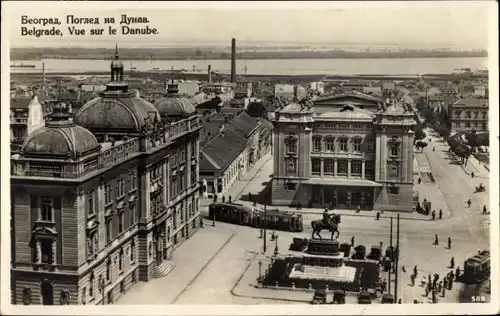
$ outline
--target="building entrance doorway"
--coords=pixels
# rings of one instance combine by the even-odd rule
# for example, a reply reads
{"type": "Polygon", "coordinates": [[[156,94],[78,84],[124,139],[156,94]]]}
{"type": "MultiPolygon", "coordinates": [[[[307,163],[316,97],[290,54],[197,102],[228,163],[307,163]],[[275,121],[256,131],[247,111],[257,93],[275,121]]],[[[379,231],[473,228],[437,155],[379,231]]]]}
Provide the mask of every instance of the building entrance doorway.
{"type": "Polygon", "coordinates": [[[42,303],[44,305],[53,305],[53,288],[52,284],[48,281],[44,281],[41,285],[41,289],[42,303]]]}

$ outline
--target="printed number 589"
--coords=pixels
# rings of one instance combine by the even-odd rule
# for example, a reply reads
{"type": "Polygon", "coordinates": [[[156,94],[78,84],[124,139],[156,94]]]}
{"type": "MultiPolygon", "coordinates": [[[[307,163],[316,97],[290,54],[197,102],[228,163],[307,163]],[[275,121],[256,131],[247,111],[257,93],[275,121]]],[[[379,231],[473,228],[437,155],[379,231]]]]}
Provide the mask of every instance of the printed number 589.
{"type": "Polygon", "coordinates": [[[486,300],[485,296],[472,296],[471,299],[472,302],[485,302],[486,300]]]}

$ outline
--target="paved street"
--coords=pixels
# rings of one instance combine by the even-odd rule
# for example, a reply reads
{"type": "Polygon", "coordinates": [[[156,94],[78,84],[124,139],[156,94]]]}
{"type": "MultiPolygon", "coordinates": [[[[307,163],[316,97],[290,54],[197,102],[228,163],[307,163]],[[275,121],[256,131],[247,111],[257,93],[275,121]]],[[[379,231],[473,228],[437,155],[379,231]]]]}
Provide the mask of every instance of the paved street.
{"type": "MultiPolygon", "coordinates": [[[[258,272],[254,258],[262,258],[262,240],[258,229],[217,222],[215,227],[211,227],[211,222],[206,219],[204,228],[174,252],[175,269],[167,277],[145,284],[141,284],[131,290],[117,303],[140,304],[277,304],[304,303],[310,300],[311,293],[265,290],[253,288],[258,272]],[[190,257],[193,253],[202,254],[203,259],[197,259],[198,255],[190,257]],[[196,260],[198,264],[191,264],[189,259],[196,260]]],[[[401,266],[405,266],[407,273],[400,272],[398,293],[405,303],[410,303],[415,299],[424,300],[422,287],[410,285],[409,275],[416,264],[419,271],[418,283],[422,275],[438,273],[442,276],[448,272],[447,266],[453,256],[458,265],[469,256],[487,247],[489,243],[489,226],[484,224],[490,216],[481,214],[480,208],[487,202],[487,193],[472,193],[480,178],[489,176],[484,168],[475,172],[477,176],[474,180],[459,166],[448,160],[447,147],[436,140],[421,153],[415,155],[419,172],[432,172],[435,182],[426,182],[416,186],[422,196],[432,201],[432,209],[442,208],[445,215],[443,219],[433,221],[421,214],[402,214],[400,226],[401,266]],[[440,246],[433,246],[434,234],[439,234],[440,246]],[[474,204],[469,209],[464,202],[470,196],[474,204]],[[452,249],[446,249],[446,240],[449,236],[452,240],[452,249]]],[[[374,212],[363,212],[358,216],[347,210],[338,210],[344,215],[340,229],[339,241],[348,241],[355,235],[355,244],[365,244],[367,248],[382,241],[385,248],[389,243],[389,216],[397,215],[386,211],[379,221],[374,218],[374,212]]],[[[227,193],[235,200],[249,193],[258,194],[270,179],[273,169],[271,156],[267,155],[257,162],[244,179],[236,182],[227,193]]],[[[309,238],[311,234],[310,221],[318,219],[322,210],[302,209],[305,230],[301,233],[277,232],[280,237],[278,246],[280,254],[285,254],[293,237],[301,236],[309,238]]],[[[457,302],[460,286],[455,286],[453,291],[439,301],[457,302]]],[[[268,241],[267,257],[272,254],[276,243],[268,241]]],[[[206,200],[202,211],[206,216],[208,204],[212,201],[206,200]]],[[[323,232],[323,237],[329,237],[327,232],[323,232]]],[[[483,183],[488,186],[486,178],[483,183]]]]}

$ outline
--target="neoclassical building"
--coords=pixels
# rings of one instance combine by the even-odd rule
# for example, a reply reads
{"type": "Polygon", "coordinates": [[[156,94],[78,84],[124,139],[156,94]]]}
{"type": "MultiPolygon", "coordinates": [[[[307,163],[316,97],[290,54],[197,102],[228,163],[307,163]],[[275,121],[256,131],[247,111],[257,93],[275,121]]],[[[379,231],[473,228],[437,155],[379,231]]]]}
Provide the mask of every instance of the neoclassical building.
{"type": "Polygon", "coordinates": [[[199,226],[199,140],[200,122],[193,108],[176,99],[179,95],[170,95],[156,107],[136,95],[124,80],[124,67],[117,54],[111,65],[111,79],[100,96],[86,103],[73,118],[64,104],[59,104],[48,117],[45,125],[28,136],[19,153],[11,156],[11,170],[12,300],[14,304],[109,304],[138,281],[147,281],[156,276],[163,276],[173,268],[172,252],[184,240],[196,232],[199,226]]]}
{"type": "Polygon", "coordinates": [[[290,206],[299,204],[303,207],[323,208],[332,206],[338,209],[379,209],[411,212],[413,191],[413,132],[411,128],[416,124],[413,110],[399,98],[385,101],[353,91],[344,94],[324,96],[316,100],[312,107],[295,103],[288,104],[275,112],[274,131],[274,172],[272,182],[272,204],[290,206]],[[315,112],[316,107],[320,108],[320,114],[315,112]]]}

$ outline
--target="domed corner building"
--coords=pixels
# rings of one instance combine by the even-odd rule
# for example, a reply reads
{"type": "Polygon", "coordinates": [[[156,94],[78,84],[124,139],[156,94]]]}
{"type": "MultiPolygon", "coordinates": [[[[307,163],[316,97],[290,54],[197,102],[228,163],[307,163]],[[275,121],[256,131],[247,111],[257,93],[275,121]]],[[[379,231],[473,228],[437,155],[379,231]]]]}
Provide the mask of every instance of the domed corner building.
{"type": "Polygon", "coordinates": [[[90,131],[81,126],[77,125],[72,121],[65,105],[61,104],[53,109],[46,122],[44,127],[34,131],[24,142],[20,152],[21,156],[26,158],[41,159],[66,159],[75,160],[80,159],[88,155],[98,153],[101,147],[96,138],[90,131]]]}
{"type": "Polygon", "coordinates": [[[115,134],[115,138],[121,135],[134,136],[138,136],[148,124],[151,124],[155,118],[159,118],[159,114],[155,107],[149,102],[137,96],[135,91],[130,89],[128,84],[123,81],[123,64],[116,55],[111,64],[111,80],[106,86],[106,90],[100,93],[99,97],[93,99],[88,102],[79,110],[75,116],[75,122],[80,125],[86,127],[94,133],[99,135],[108,134],[108,135],[115,134]]]}
{"type": "Polygon", "coordinates": [[[123,79],[123,66],[117,51],[111,65],[111,79],[105,91],[82,107],[72,120],[68,107],[61,105],[54,108],[45,125],[28,136],[19,153],[11,155],[11,238],[12,244],[11,287],[13,304],[37,304],[50,305],[73,304],[110,304],[117,300],[137,282],[164,276],[173,270],[172,253],[177,246],[196,232],[200,225],[199,196],[199,131],[201,127],[191,103],[180,103],[185,106],[178,112],[166,112],[168,124],[160,120],[160,112],[150,103],[136,96],[123,79]]]}
{"type": "Polygon", "coordinates": [[[173,120],[177,120],[189,117],[196,115],[196,110],[194,105],[188,98],[181,94],[179,94],[178,85],[172,82],[168,86],[166,95],[154,104],[159,113],[160,113],[161,117],[169,121],[173,120]]]}

